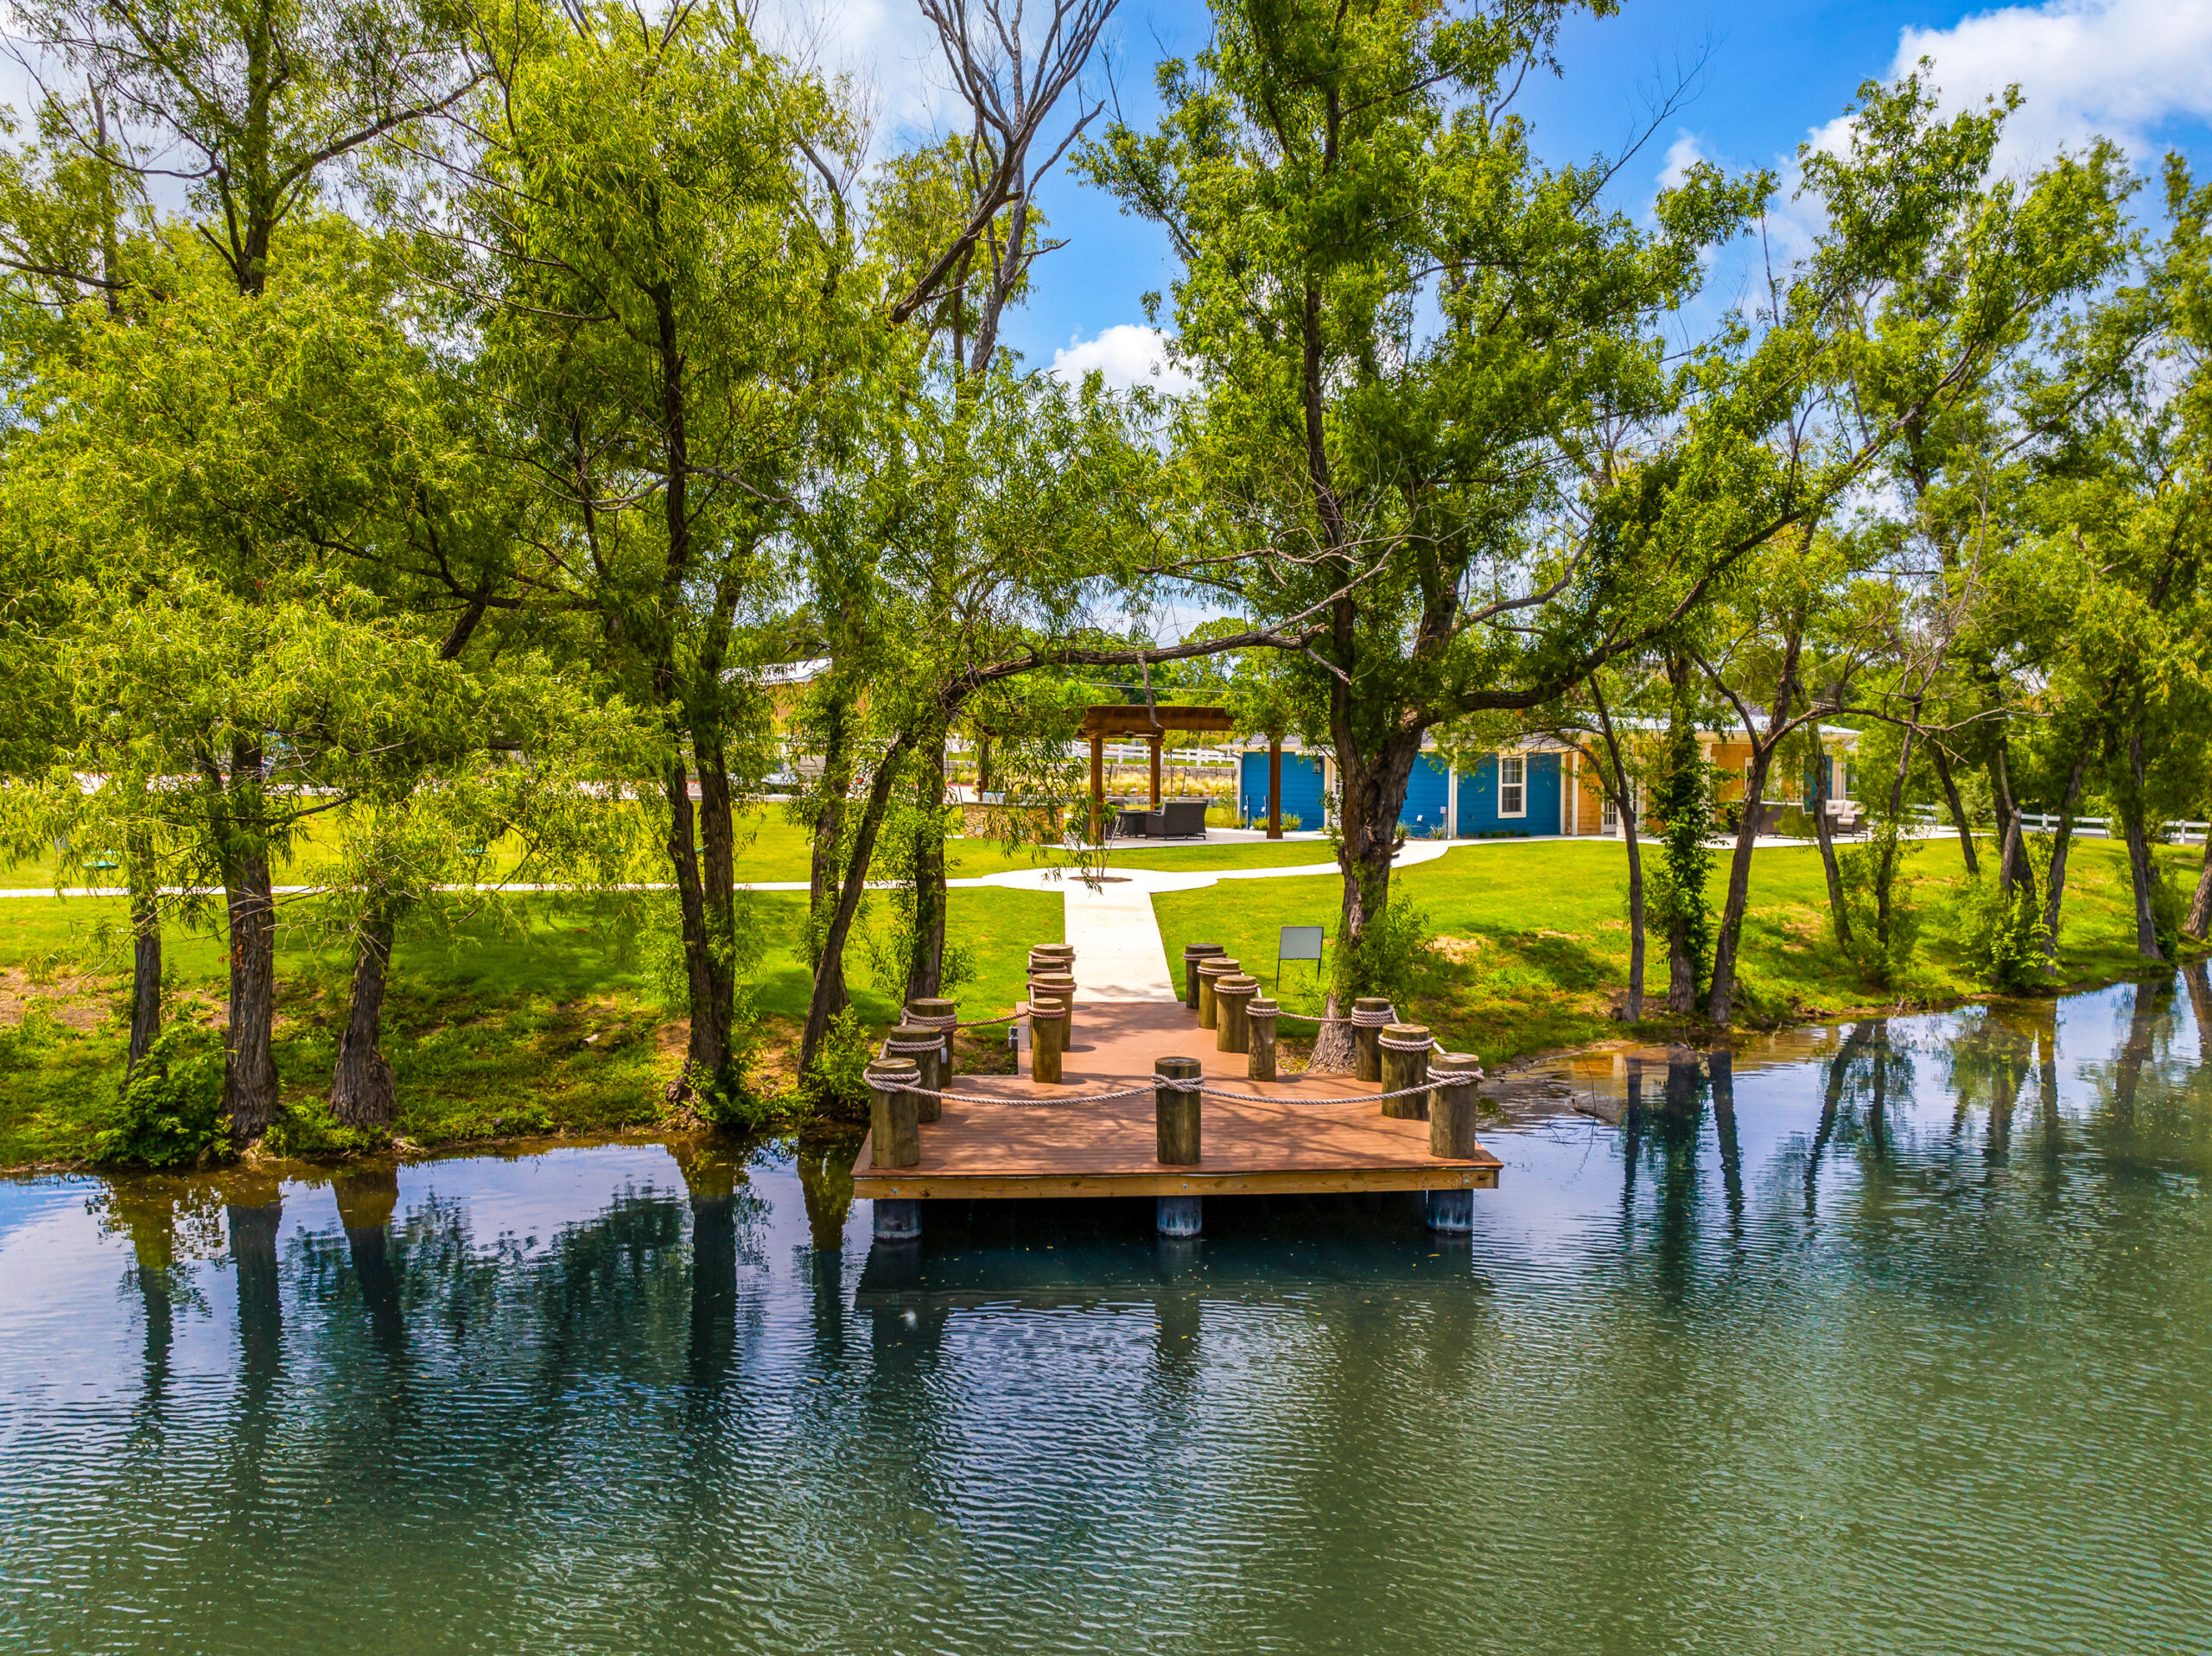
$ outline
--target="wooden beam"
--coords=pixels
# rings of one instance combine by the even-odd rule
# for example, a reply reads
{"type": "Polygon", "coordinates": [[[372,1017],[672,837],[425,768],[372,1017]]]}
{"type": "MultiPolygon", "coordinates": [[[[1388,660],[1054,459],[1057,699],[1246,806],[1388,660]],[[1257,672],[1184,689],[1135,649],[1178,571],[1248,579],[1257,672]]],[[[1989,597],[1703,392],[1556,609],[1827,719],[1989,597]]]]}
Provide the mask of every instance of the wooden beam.
{"type": "Polygon", "coordinates": [[[1149,739],[1150,793],[1150,805],[1154,811],[1160,810],[1162,803],[1162,738],[1155,734],[1149,739]]]}
{"type": "Polygon", "coordinates": [[[1058,1175],[1049,1174],[954,1176],[887,1171],[867,1167],[865,1154],[854,1171],[853,1195],[866,1199],[950,1199],[1092,1198],[1173,1195],[1220,1195],[1356,1194],[1364,1192],[1497,1188],[1498,1169],[1493,1166],[1449,1166],[1358,1170],[1263,1171],[1215,1174],[1188,1169],[1150,1174],[1058,1175]]]}

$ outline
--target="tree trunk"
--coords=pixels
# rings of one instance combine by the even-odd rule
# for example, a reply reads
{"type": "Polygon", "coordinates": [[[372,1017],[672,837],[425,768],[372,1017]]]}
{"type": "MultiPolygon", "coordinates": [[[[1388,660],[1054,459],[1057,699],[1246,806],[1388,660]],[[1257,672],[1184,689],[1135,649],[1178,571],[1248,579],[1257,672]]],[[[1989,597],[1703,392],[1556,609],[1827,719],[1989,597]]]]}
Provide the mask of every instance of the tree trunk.
{"type": "Polygon", "coordinates": [[[1936,771],[1943,791],[1960,840],[1964,869],[1969,878],[1978,874],[1978,855],[1971,825],[1965,812],[1947,756],[1940,744],[1931,744],[1930,750],[1936,771]]]}
{"type": "Polygon", "coordinates": [[[162,968],[162,941],[156,871],[149,836],[140,830],[129,835],[130,905],[133,944],[131,1013],[125,1081],[135,1076],[159,1033],[162,968]]]}
{"type": "Polygon", "coordinates": [[[263,804],[262,752],[258,743],[235,744],[221,811],[220,855],[229,936],[228,1027],[226,1033],[226,1101],[232,1116],[233,1140],[242,1145],[257,1139],[276,1120],[280,1103],[279,1083],[273,1056],[275,911],[263,804]]]}
{"type": "Polygon", "coordinates": [[[379,1048],[381,1011],[388,981],[397,920],[390,904],[372,898],[360,919],[347,1022],[341,1034],[333,1078],[329,1110],[335,1120],[355,1126],[389,1127],[395,1115],[396,1089],[392,1069],[379,1048]]]}
{"type": "Polygon", "coordinates": [[[946,934],[944,733],[941,727],[927,732],[918,745],[915,782],[916,837],[912,866],[915,936],[906,995],[907,1001],[940,995],[946,934]]]}
{"type": "Polygon", "coordinates": [[[822,940],[822,949],[802,1037],[799,1066],[802,1075],[811,1070],[832,1016],[847,1003],[842,971],[842,951],[864,891],[874,844],[910,739],[903,733],[888,748],[879,763],[864,806],[837,896],[822,940]]]}
{"type": "MultiPolygon", "coordinates": [[[[810,873],[808,946],[810,967],[818,969],[822,960],[821,940],[836,898],[845,815],[851,782],[851,701],[840,691],[834,691],[824,728],[823,766],[813,834],[810,873]]],[[[842,999],[832,1012],[842,1008],[842,999]]]]}
{"type": "Polygon", "coordinates": [[[1747,906],[1750,873],[1758,820],[1763,803],[1764,790],[1775,751],[1773,746],[1754,743],[1751,774],[1746,777],[1739,827],[1731,860],[1726,895],[1716,942],[1708,992],[1708,1016],[1715,1025],[1726,1028],[1732,1024],[1741,926],[1747,906]]]}
{"type": "Polygon", "coordinates": [[[2002,823],[1999,848],[2002,888],[2008,894],[2019,893],[2031,904],[2036,901],[2034,869],[2025,849],[2022,815],[2010,787],[2006,746],[2000,741],[1993,763],[2002,823]]]}
{"type": "Polygon", "coordinates": [[[2134,900],[2138,949],[2143,958],[2161,962],[2165,957],[2158,937],[2152,892],[2158,877],[2149,842],[2145,787],[2145,762],[2140,727],[2137,721],[2129,737],[2130,795],[2123,816],[2128,849],[2134,900]]]}
{"type": "Polygon", "coordinates": [[[1897,864],[1897,841],[1901,824],[1904,791],[1909,773],[1917,723],[1923,706],[1923,696],[1916,694],[1911,705],[1911,722],[1905,726],[1897,766],[1889,794],[1886,823],[1876,872],[1876,907],[1877,940],[1886,958],[1891,942],[1891,899],[1897,864]]]}
{"type": "Polygon", "coordinates": [[[720,1050],[710,1070],[725,1093],[734,1093],[743,1085],[743,1077],[731,1070],[735,987],[739,967],[736,949],[734,808],[725,749],[719,725],[700,721],[694,725],[693,745],[701,793],[696,819],[702,859],[700,879],[702,911],[708,940],[703,973],[713,999],[713,1022],[720,1035],[720,1050]]]}
{"type": "Polygon", "coordinates": [[[2193,938],[2204,939],[2212,930],[2212,827],[2208,827],[2203,856],[2196,885],[2185,923],[2185,930],[2193,938]]]}
{"type": "MultiPolygon", "coordinates": [[[[1332,734],[1335,739],[1340,794],[1338,854],[1343,881],[1338,950],[1340,962],[1351,962],[1348,986],[1333,985],[1324,1011],[1330,1018],[1339,1016],[1345,999],[1371,993],[1356,962],[1369,924],[1387,909],[1392,863],[1400,841],[1399,822],[1423,732],[1420,728],[1394,733],[1371,757],[1358,750],[1350,699],[1339,683],[1332,698],[1332,734]]],[[[1322,1025],[1308,1067],[1319,1071],[1349,1068],[1353,1040],[1348,1025],[1322,1025]]]]}
{"type": "Polygon", "coordinates": [[[1853,939],[1834,840],[1833,822],[1825,808],[1829,797],[1828,784],[1833,765],[1832,756],[1815,741],[1814,812],[1816,840],[1821,856],[1831,909],[1833,929],[1839,945],[1848,947],[1853,939]]]}
{"type": "Polygon", "coordinates": [[[2091,756],[2086,751],[2077,759],[2071,770],[2062,803],[2059,827],[2053,839],[2052,853],[2048,876],[2044,912],[2045,934],[2044,944],[2049,975],[2056,976],[2058,969],[2057,943],[2075,815],[2091,756]]]}
{"type": "Polygon", "coordinates": [[[696,825],[685,764],[676,759],[665,770],[662,784],[671,815],[666,847],[677,885],[690,1022],[685,1070],[699,1085],[721,1086],[728,1055],[728,1002],[717,997],[713,957],[714,949],[697,853],[696,825]]]}
{"type": "Polygon", "coordinates": [[[1637,819],[1632,799],[1625,789],[1616,803],[1624,836],[1628,870],[1630,947],[1626,1013],[1630,1023],[1641,1022],[1644,1009],[1647,945],[1644,888],[1637,819]]]}
{"type": "Polygon", "coordinates": [[[1627,988],[1626,1022],[1642,1021],[1645,995],[1646,952],[1644,893],[1634,786],[1628,775],[1599,677],[1593,674],[1588,682],[1609,763],[1600,768],[1607,792],[1613,797],[1625,847],[1628,869],[1630,961],[1627,988]]]}

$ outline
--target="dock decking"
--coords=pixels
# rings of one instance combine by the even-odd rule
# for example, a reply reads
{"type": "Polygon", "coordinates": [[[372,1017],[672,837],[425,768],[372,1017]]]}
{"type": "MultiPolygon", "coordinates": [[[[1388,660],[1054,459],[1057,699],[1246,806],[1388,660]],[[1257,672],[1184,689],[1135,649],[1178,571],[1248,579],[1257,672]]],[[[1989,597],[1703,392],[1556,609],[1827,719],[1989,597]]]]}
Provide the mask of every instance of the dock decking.
{"type": "Polygon", "coordinates": [[[1384,1117],[1372,1103],[1317,1104],[1298,1101],[1380,1093],[1380,1087],[1339,1075],[1254,1083],[1244,1079],[1245,1056],[1216,1051],[1214,1038],[1180,1003],[1079,1003],[1062,1085],[1037,1084],[1026,1076],[957,1076],[951,1090],[1007,1100],[1004,1104],[945,1101],[942,1120],[920,1127],[921,1162],[899,1170],[871,1167],[871,1145],[864,1141],[854,1170],[854,1195],[875,1200],[1346,1193],[1495,1188],[1502,1162],[1484,1150],[1477,1158],[1446,1161],[1429,1155],[1427,1123],[1384,1117]],[[1165,1166],[1156,1159],[1154,1103],[1151,1093],[1106,1103],[1062,1107],[1020,1101],[1077,1097],[1149,1083],[1156,1059],[1171,1054],[1199,1058],[1205,1079],[1265,1097],[1262,1103],[1206,1097],[1203,1107],[1203,1160],[1195,1166],[1165,1166]]]}

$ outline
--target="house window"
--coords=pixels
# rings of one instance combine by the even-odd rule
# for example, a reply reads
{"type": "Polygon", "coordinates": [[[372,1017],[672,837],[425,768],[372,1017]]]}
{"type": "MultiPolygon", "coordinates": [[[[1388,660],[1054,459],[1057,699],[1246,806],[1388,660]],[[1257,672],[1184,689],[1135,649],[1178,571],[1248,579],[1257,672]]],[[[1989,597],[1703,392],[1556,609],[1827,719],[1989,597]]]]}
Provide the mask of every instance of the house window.
{"type": "Polygon", "coordinates": [[[1499,790],[1499,814],[1501,817],[1524,817],[1526,814],[1526,758],[1524,755],[1500,755],[1498,762],[1499,790]]]}

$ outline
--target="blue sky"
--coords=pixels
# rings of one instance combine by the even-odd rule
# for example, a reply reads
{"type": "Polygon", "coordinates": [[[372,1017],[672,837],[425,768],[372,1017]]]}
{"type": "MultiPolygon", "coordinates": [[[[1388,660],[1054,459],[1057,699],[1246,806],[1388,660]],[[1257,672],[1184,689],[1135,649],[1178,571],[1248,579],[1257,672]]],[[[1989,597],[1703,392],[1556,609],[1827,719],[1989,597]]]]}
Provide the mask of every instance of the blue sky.
{"type": "MultiPolygon", "coordinates": [[[[1979,9],[1899,0],[1626,0],[1614,18],[1576,20],[1561,37],[1562,79],[1531,86],[1522,102],[1546,156],[1565,161],[1615,150],[1643,124],[1652,89],[1702,58],[1701,89],[1623,173],[1621,206],[1640,212],[1669,160],[1700,155],[1732,168],[1783,165],[1801,143],[1834,119],[1861,79],[1889,75],[1924,54],[1937,60],[1939,82],[1955,104],[2020,82],[2029,98],[2005,151],[2007,166],[2024,172],[2059,146],[2108,131],[2146,168],[2170,146],[2202,161],[2212,151],[2212,0],[2058,0],[2050,4],[1979,9]]],[[[1035,299],[1010,322],[1010,341],[1035,365],[1104,365],[1110,379],[1124,379],[1153,349],[1141,334],[1141,293],[1166,289],[1174,273],[1160,236],[1071,177],[1055,181],[1043,205],[1068,245],[1041,269],[1035,299]]],[[[1149,124],[1154,62],[1202,45],[1208,23],[1203,6],[1124,0],[1112,29],[1122,106],[1133,121],[1149,124]]],[[[917,124],[937,98],[925,39],[903,14],[910,0],[861,0],[851,22],[875,54],[887,134],[917,124]]]]}

